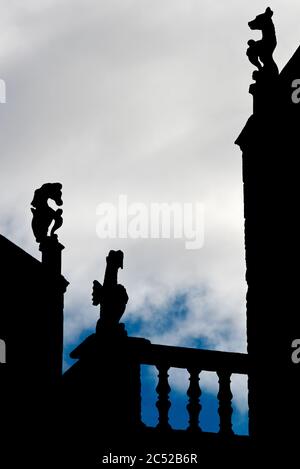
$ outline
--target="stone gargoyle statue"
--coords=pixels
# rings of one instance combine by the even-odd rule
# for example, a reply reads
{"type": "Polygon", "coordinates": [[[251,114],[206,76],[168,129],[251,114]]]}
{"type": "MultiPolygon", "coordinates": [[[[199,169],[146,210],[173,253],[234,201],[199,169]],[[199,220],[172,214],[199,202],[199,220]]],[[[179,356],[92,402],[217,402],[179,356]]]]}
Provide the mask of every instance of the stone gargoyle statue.
{"type": "Polygon", "coordinates": [[[62,198],[62,184],[58,183],[47,183],[42,185],[39,189],[35,190],[33,199],[31,203],[32,207],[31,210],[33,215],[32,224],[32,229],[37,242],[40,243],[49,238],[57,238],[56,230],[62,226],[63,220],[62,216],[63,210],[59,209],[55,210],[48,205],[48,199],[53,200],[57,206],[62,206],[63,203],[62,198]],[[53,223],[49,235],[48,233],[52,222],[53,223]]]}
{"type": "Polygon", "coordinates": [[[273,12],[268,6],[265,11],[265,12],[259,15],[253,20],[248,23],[251,30],[258,30],[262,31],[262,38],[256,41],[252,39],[248,41],[248,48],[246,53],[249,60],[257,69],[253,74],[253,79],[257,81],[262,78],[269,78],[278,76],[278,68],[273,58],[273,53],[277,44],[275,28],[272,20],[273,12]]]}
{"type": "Polygon", "coordinates": [[[117,332],[119,334],[126,335],[124,325],[118,323],[125,311],[128,300],[128,296],[125,287],[117,282],[118,269],[123,267],[123,260],[124,256],[123,252],[119,250],[117,251],[111,250],[106,258],[106,267],[103,284],[102,286],[96,279],[93,283],[93,288],[92,297],[93,305],[100,305],[100,318],[97,323],[96,333],[103,335],[117,332]]]}

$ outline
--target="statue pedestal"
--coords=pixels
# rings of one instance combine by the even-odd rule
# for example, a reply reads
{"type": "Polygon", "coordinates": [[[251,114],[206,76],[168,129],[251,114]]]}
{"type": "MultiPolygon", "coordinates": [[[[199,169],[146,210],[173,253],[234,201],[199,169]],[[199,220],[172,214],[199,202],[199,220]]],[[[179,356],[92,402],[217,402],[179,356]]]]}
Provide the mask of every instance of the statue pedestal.
{"type": "Polygon", "coordinates": [[[61,274],[61,253],[64,247],[58,240],[56,235],[47,237],[40,243],[39,249],[42,254],[42,262],[49,270],[49,272],[59,275],[61,274]]]}
{"type": "Polygon", "coordinates": [[[127,338],[127,332],[125,328],[125,324],[123,323],[119,323],[112,325],[106,326],[100,318],[97,323],[96,330],[96,334],[97,340],[99,340],[102,342],[111,342],[117,340],[121,340],[125,338],[127,338]]]}
{"type": "MultiPolygon", "coordinates": [[[[104,334],[104,327],[101,336],[96,333],[88,337],[70,354],[71,358],[78,360],[76,364],[65,373],[64,378],[65,401],[64,408],[70,407],[72,414],[76,408],[76,422],[83,428],[91,430],[93,427],[91,422],[97,422],[99,433],[109,441],[117,440],[117,435],[124,437],[126,432],[135,431],[143,425],[141,421],[141,384],[139,355],[150,342],[144,339],[124,336],[124,329],[122,337],[108,333],[104,334]]],[[[93,437],[89,433],[89,438],[93,437]]]]}

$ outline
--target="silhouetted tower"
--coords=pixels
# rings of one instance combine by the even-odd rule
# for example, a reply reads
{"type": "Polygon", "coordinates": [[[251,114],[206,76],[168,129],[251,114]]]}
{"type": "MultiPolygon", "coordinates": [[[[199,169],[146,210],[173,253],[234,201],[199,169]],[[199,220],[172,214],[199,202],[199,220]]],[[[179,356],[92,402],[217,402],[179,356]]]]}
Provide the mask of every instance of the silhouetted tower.
{"type": "Polygon", "coordinates": [[[247,53],[249,59],[258,69],[253,74],[254,83],[250,86],[249,92],[253,95],[253,113],[236,141],[243,153],[244,208],[245,220],[245,237],[248,293],[247,294],[247,332],[250,367],[249,376],[249,419],[250,435],[256,439],[257,443],[268,451],[281,451],[284,436],[291,442],[298,424],[299,414],[299,379],[300,367],[291,362],[291,344],[294,338],[300,335],[299,314],[292,304],[296,297],[295,275],[291,265],[291,260],[296,258],[295,219],[296,215],[295,192],[297,185],[296,154],[299,144],[297,140],[300,106],[293,98],[295,81],[300,75],[300,47],[280,74],[272,57],[276,44],[275,30],[272,20],[272,12],[269,8],[249,23],[250,29],[260,29],[263,35],[261,41],[249,41],[247,53]]]}

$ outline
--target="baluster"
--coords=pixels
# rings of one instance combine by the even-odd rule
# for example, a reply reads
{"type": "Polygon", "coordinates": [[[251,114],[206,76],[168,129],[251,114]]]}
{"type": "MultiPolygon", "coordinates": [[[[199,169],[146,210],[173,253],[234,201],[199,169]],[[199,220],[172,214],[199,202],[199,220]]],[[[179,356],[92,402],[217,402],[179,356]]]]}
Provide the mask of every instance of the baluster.
{"type": "Polygon", "coordinates": [[[169,366],[163,365],[157,365],[158,373],[158,384],[156,388],[157,393],[158,397],[156,404],[159,413],[159,417],[158,421],[157,428],[163,429],[167,429],[171,428],[169,421],[169,417],[168,415],[171,404],[169,398],[169,394],[171,389],[168,382],[168,374],[169,366]]]}
{"type": "Polygon", "coordinates": [[[145,427],[145,425],[142,421],[142,396],[141,389],[142,385],[141,380],[141,367],[139,363],[134,363],[131,365],[132,369],[131,382],[132,380],[131,386],[130,399],[132,411],[131,412],[131,420],[132,424],[141,427],[145,427]]]}
{"type": "Polygon", "coordinates": [[[231,373],[227,371],[218,371],[217,373],[219,380],[219,391],[217,396],[219,401],[219,406],[218,411],[220,418],[220,428],[219,433],[225,435],[229,435],[233,434],[231,417],[233,412],[231,401],[233,396],[231,390],[230,386],[231,380],[231,373]]]}
{"type": "Polygon", "coordinates": [[[201,389],[199,385],[199,375],[201,370],[197,368],[187,368],[190,375],[189,379],[190,383],[187,392],[189,399],[187,406],[186,405],[189,416],[189,425],[187,429],[191,431],[202,431],[199,425],[199,415],[203,406],[200,403],[201,389]]]}

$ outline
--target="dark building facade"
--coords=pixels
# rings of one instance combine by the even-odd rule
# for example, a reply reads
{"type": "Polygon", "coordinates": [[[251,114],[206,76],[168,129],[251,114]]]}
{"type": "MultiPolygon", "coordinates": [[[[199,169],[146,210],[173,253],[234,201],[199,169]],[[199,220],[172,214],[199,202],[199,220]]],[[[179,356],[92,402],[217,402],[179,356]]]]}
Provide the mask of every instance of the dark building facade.
{"type": "Polygon", "coordinates": [[[60,273],[52,270],[50,263],[38,261],[6,238],[0,235],[1,267],[1,289],[6,301],[0,315],[0,338],[4,341],[6,348],[6,365],[14,376],[24,376],[25,382],[32,383],[37,386],[42,383],[46,385],[57,382],[62,374],[63,320],[63,299],[68,283],[60,273]]]}

